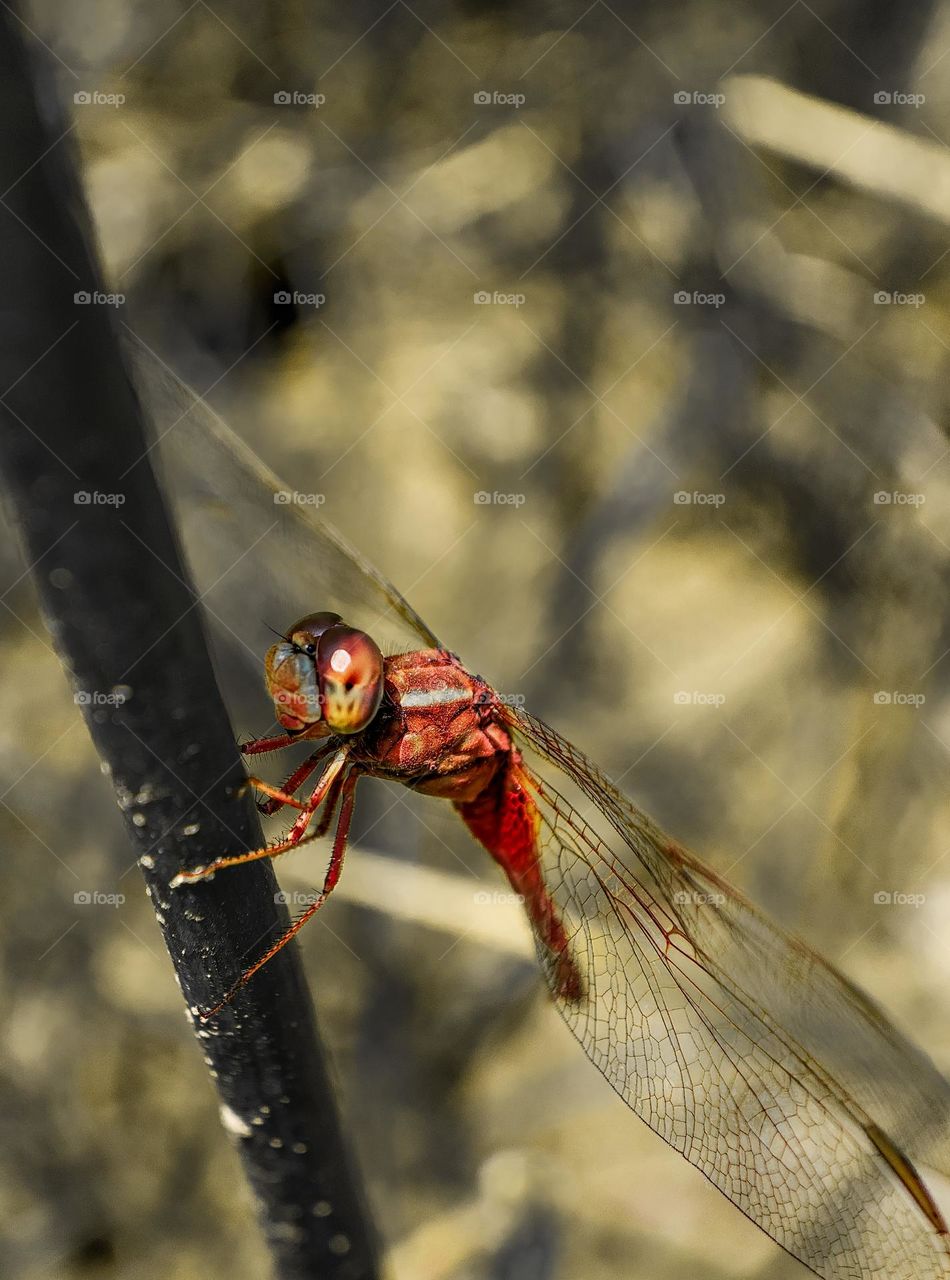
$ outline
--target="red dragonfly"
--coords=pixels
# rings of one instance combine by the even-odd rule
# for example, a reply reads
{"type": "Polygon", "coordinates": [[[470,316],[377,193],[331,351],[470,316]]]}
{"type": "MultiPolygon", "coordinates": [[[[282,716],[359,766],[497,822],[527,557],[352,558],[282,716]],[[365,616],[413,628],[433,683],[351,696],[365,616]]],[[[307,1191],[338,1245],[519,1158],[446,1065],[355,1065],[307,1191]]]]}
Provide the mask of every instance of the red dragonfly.
{"type": "Polygon", "coordinates": [[[307,506],[296,502],[241,441],[173,385],[146,372],[150,401],[174,441],[165,461],[204,606],[241,638],[248,598],[293,601],[305,584],[314,604],[341,612],[304,615],[268,652],[265,675],[284,734],[245,745],[248,755],[313,738],[319,746],[279,789],[256,779],[267,813],[291,805],[299,814],[287,837],[268,849],[242,852],[179,873],[176,883],[197,879],[249,859],[273,856],[329,829],[339,810],[324,893],[243,975],[226,1001],[322,906],[340,875],[357,782],[365,773],[452,801],[468,829],[500,865],[523,900],[552,997],[585,1051],[625,1102],[777,1243],[826,1280],[929,1280],[950,1277],[950,1236],[929,1184],[931,1169],[950,1176],[950,1088],[928,1059],[895,1029],[876,1006],[826,961],[776,925],[714,872],[663,833],[580,752],[549,727],[504,699],[446,650],[395,589],[307,506]],[[264,540],[270,541],[267,575],[252,571],[246,591],[232,589],[264,540]],[[397,635],[395,655],[383,658],[372,634],[397,635]],[[294,794],[322,764],[320,779],[308,798],[294,794]]]}

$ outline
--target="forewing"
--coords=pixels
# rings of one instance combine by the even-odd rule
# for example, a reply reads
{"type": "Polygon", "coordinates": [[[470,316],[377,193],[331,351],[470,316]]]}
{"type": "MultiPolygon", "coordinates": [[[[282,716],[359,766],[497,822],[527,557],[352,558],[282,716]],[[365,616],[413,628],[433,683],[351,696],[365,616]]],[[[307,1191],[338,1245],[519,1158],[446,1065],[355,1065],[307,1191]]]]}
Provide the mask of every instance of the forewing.
{"type": "MultiPolygon", "coordinates": [[[[535,779],[545,880],[569,934],[588,992],[579,1003],[559,1001],[563,1014],[590,1057],[631,1107],[788,1251],[824,1277],[902,1280],[950,1276],[944,1225],[911,1161],[949,1170],[950,1089],[925,1057],[900,1035],[868,1000],[818,957],[777,928],[720,879],[663,835],[576,750],[535,719],[510,707],[506,713],[535,779]]],[[[435,645],[436,638],[398,593],[311,508],[277,500],[285,487],[195,394],[150,362],[137,361],[137,381],[160,443],[163,468],[204,607],[258,659],[262,619],[281,626],[314,609],[335,609],[350,621],[407,648],[435,645]]]]}
{"type": "MultiPolygon", "coordinates": [[[[670,840],[611,785],[589,760],[542,723],[511,707],[506,712],[538,803],[544,879],[569,935],[587,992],[578,1003],[558,999],[562,1014],[592,1060],[629,1105],[778,1243],[824,1278],[918,1280],[950,1276],[946,1229],[920,1173],[921,1165],[947,1170],[950,1088],[926,1057],[898,1033],[874,1005],[821,958],[777,927],[722,880],[670,840]]],[[[538,949],[556,995],[551,961],[538,949]]]]}
{"type": "Polygon", "coordinates": [[[435,636],[397,591],[310,506],[284,500],[295,491],[270,472],[252,450],[194,392],[149,356],[132,354],[136,384],[152,425],[163,476],[182,532],[187,558],[206,612],[247,648],[257,664],[272,638],[265,624],[281,630],[309,612],[332,609],[397,651],[435,645],[435,636]]]}

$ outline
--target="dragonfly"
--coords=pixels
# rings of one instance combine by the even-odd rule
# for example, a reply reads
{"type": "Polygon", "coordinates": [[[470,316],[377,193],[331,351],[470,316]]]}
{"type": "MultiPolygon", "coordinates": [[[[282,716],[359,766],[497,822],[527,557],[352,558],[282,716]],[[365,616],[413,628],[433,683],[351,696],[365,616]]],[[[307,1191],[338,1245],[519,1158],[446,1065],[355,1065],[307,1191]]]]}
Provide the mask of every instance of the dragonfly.
{"type": "Polygon", "coordinates": [[[244,644],[249,598],[299,615],[266,654],[266,682],[283,733],[244,745],[249,756],[304,740],[317,748],[280,788],[255,778],[265,813],[291,807],[297,816],[286,837],[264,850],[235,850],[204,866],[180,869],[176,884],[198,880],[252,858],[276,855],[328,831],[338,813],[324,890],[269,951],[254,960],[218,1009],[322,906],[339,878],[358,778],[380,776],[452,804],[465,826],[500,866],[524,905],[551,997],[582,1048],[625,1103],[788,1253],[825,1280],[932,1280],[950,1277],[950,1234],[933,1190],[940,1175],[950,1176],[950,1087],[927,1057],[894,1027],[877,1005],[821,956],[786,931],[654,823],[578,749],[464,666],[381,574],[306,503],[302,503],[194,393],[151,365],[139,364],[139,381],[157,429],[167,484],[206,611],[244,644]],[[375,637],[382,633],[393,649],[385,658],[375,637]],[[319,769],[314,790],[296,794],[319,769]],[[267,572],[257,561],[266,546],[267,572]]]}

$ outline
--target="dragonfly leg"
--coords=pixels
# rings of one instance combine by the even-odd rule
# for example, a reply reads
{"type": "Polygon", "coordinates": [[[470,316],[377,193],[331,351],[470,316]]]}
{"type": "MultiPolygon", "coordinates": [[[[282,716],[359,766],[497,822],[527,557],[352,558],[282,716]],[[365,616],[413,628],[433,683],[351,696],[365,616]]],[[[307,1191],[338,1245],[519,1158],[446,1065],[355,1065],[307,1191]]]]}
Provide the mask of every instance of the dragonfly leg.
{"type": "Polygon", "coordinates": [[[342,870],[348,835],[354,806],[356,785],[360,775],[358,768],[353,768],[337,783],[335,778],[333,785],[342,802],[330,860],[322,889],[316,899],[290,925],[281,936],[257,961],[246,970],[218,1004],[199,1015],[202,1022],[207,1021],[233,1000],[234,996],[248,983],[255,974],[286,946],[324,903],[339,880],[342,870]]]}
{"type": "Polygon", "coordinates": [[[248,778],[248,783],[271,798],[258,804],[259,811],[266,816],[271,816],[287,803],[298,808],[304,807],[300,801],[293,799],[293,795],[312,773],[319,762],[332,752],[336,747],[329,745],[321,748],[306,759],[286,780],[279,789],[261,783],[252,776],[248,778]]]}
{"type": "Polygon", "coordinates": [[[269,737],[254,739],[239,745],[242,754],[247,755],[262,754],[282,749],[301,741],[316,738],[326,738],[330,732],[325,723],[321,721],[302,732],[286,733],[269,737]]]}
{"type": "Polygon", "coordinates": [[[245,743],[239,744],[239,749],[243,755],[261,754],[282,749],[293,744],[297,740],[297,736],[289,733],[267,738],[253,739],[245,743]]]}
{"type": "Polygon", "coordinates": [[[257,809],[268,816],[285,805],[301,810],[306,810],[306,805],[289,793],[286,788],[278,788],[252,775],[248,775],[240,789],[242,793],[250,787],[269,798],[265,801],[257,801],[257,809]]]}
{"type": "Polygon", "coordinates": [[[318,824],[313,833],[315,839],[325,835],[329,829],[340,798],[340,793],[346,779],[347,775],[342,773],[337,775],[327,793],[323,811],[318,824]]]}
{"type": "Polygon", "coordinates": [[[298,845],[303,839],[315,811],[327,796],[346,762],[348,749],[343,747],[336,754],[321,776],[313,793],[284,839],[263,848],[235,855],[221,857],[206,865],[201,867],[180,870],[170,882],[171,888],[206,878],[225,868],[264,858],[272,858],[298,845]]]}

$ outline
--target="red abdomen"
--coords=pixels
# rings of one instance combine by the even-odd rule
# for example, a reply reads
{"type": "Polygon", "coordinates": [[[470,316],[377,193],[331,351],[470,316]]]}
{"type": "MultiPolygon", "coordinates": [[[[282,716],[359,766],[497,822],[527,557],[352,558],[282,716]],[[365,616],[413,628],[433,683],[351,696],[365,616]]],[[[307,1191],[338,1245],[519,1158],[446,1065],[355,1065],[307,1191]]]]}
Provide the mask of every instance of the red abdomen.
{"type": "Polygon", "coordinates": [[[504,761],[476,798],[454,805],[470,831],[504,870],[514,891],[521,897],[537,936],[545,948],[554,971],[556,994],[568,1000],[579,1000],[583,994],[583,982],[570,951],[569,940],[543,879],[539,853],[540,818],[532,797],[523,780],[519,753],[511,747],[504,761]]]}

